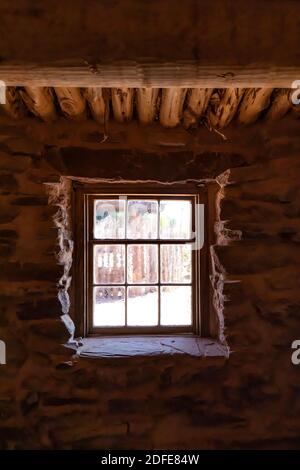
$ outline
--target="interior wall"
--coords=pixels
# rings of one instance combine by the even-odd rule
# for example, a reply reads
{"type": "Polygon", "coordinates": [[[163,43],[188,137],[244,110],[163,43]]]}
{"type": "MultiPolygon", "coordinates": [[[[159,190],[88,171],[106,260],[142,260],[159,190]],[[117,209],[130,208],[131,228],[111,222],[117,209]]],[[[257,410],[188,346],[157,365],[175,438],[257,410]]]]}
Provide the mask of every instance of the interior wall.
{"type": "Polygon", "coordinates": [[[0,448],[156,448],[186,449],[191,448],[299,448],[300,414],[299,397],[300,385],[300,369],[291,364],[291,342],[300,336],[299,319],[300,296],[298,282],[300,272],[299,123],[292,119],[270,124],[261,123],[246,129],[232,127],[226,130],[227,140],[202,128],[184,145],[161,145],[162,136],[156,140],[139,139],[138,127],[122,126],[105,144],[101,143],[96,126],[92,129],[86,124],[35,124],[31,119],[18,123],[0,117],[0,338],[7,344],[7,364],[0,367],[0,448]],[[58,283],[63,271],[55,255],[59,251],[57,227],[52,219],[58,208],[48,204],[47,183],[59,182],[61,176],[134,179],[138,173],[142,180],[160,177],[167,180],[192,178],[203,179],[219,177],[221,186],[217,245],[211,249],[218,275],[214,280],[224,296],[225,333],[231,350],[230,358],[195,358],[184,356],[120,359],[72,359],[73,351],[61,345],[70,335],[60,319],[62,307],[57,297],[58,283]],[[242,231],[242,240],[235,239],[235,231],[242,231]]]}

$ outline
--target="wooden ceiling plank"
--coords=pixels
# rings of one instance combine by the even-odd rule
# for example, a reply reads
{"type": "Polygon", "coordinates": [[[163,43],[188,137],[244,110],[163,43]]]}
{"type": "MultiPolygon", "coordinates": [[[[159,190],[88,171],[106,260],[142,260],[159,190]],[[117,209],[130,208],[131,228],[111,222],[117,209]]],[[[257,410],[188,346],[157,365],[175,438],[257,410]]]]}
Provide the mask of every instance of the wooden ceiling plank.
{"type": "Polygon", "coordinates": [[[0,66],[0,76],[7,86],[36,86],[71,87],[157,87],[208,88],[260,88],[264,87],[279,88],[290,88],[294,80],[299,80],[300,72],[300,66],[269,66],[257,65],[232,66],[224,65],[208,66],[195,61],[155,62],[144,61],[118,61],[107,63],[78,61],[43,64],[25,63],[17,63],[2,62],[0,66]]]}

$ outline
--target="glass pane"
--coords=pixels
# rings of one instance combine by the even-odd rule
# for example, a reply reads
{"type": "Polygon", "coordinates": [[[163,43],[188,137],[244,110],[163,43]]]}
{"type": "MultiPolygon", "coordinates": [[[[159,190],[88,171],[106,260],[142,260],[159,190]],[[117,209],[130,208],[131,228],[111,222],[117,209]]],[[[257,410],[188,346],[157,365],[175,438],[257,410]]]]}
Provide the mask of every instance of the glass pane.
{"type": "Polygon", "coordinates": [[[127,324],[130,326],[154,326],[158,324],[158,288],[153,286],[144,286],[140,287],[136,286],[131,286],[133,287],[128,287],[127,304],[127,324]]]}
{"type": "Polygon", "coordinates": [[[94,238],[99,239],[120,239],[125,237],[125,201],[120,199],[112,200],[108,200],[105,199],[101,200],[94,200],[94,238]]]}
{"type": "Polygon", "coordinates": [[[162,286],[161,289],[161,325],[175,326],[180,325],[191,325],[192,321],[192,292],[190,286],[162,286]]]}
{"type": "Polygon", "coordinates": [[[135,284],[141,284],[158,283],[158,245],[145,245],[137,244],[135,245],[128,245],[127,250],[127,275],[128,283],[135,284]]]}
{"type": "Polygon", "coordinates": [[[192,206],[191,201],[183,200],[162,200],[160,203],[160,239],[191,239],[192,221],[192,206]]]}
{"type": "Polygon", "coordinates": [[[127,238],[134,239],[153,239],[157,238],[158,220],[158,202],[150,200],[128,200],[127,227],[127,238]]]}
{"type": "Polygon", "coordinates": [[[98,327],[111,326],[125,326],[125,287],[96,287],[94,289],[93,320],[94,326],[98,327]]]}
{"type": "Polygon", "coordinates": [[[94,245],[94,283],[99,284],[120,284],[125,282],[125,245],[94,245]]]}
{"type": "Polygon", "coordinates": [[[161,266],[161,283],[190,283],[191,281],[192,264],[191,263],[192,258],[191,255],[191,245],[186,244],[162,245],[161,246],[160,264],[161,266]]]}

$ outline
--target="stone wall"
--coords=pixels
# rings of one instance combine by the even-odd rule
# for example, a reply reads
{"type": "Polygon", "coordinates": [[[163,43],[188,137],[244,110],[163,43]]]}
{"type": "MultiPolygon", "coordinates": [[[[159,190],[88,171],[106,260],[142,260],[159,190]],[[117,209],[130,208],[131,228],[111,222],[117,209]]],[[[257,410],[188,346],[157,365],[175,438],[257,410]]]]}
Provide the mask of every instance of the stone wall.
{"type": "Polygon", "coordinates": [[[159,130],[142,130],[130,125],[114,130],[108,142],[102,143],[96,123],[80,125],[61,122],[47,126],[30,119],[17,123],[0,117],[0,338],[7,344],[7,365],[0,365],[0,449],[156,448],[186,449],[191,448],[300,448],[300,408],[298,399],[300,390],[300,368],[291,364],[291,342],[300,337],[299,315],[300,307],[300,201],[299,121],[288,119],[273,125],[261,123],[248,129],[228,128],[226,141],[202,128],[194,136],[180,131],[165,131],[158,137],[159,130]],[[64,272],[57,256],[61,240],[53,217],[57,214],[57,207],[48,204],[48,183],[59,183],[61,175],[89,178],[160,179],[173,180],[218,178],[220,184],[218,234],[217,245],[211,248],[215,269],[215,282],[222,295],[219,299],[224,308],[225,334],[232,353],[229,358],[195,358],[180,355],[149,358],[106,359],[72,358],[73,351],[61,346],[71,335],[59,317],[68,310],[68,301],[59,302],[58,291],[65,293],[64,272]],[[172,141],[172,146],[162,142],[162,134],[164,139],[172,141]],[[151,134],[148,140],[141,133],[151,134]]]}

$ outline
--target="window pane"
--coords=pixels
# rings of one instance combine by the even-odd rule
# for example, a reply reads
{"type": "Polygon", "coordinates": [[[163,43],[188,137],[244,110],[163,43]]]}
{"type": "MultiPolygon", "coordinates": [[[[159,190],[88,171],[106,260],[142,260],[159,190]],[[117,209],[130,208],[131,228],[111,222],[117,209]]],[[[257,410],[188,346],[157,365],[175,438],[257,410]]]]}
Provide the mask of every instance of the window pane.
{"type": "Polygon", "coordinates": [[[157,201],[147,200],[128,200],[127,227],[127,238],[134,239],[152,239],[157,238],[158,218],[158,205],[157,201]]]}
{"type": "Polygon", "coordinates": [[[96,287],[94,289],[93,320],[94,326],[98,327],[111,326],[125,326],[125,287],[96,287]]]}
{"type": "Polygon", "coordinates": [[[164,325],[174,326],[179,325],[191,325],[192,321],[192,292],[190,286],[165,286],[161,288],[161,324],[164,325]]]}
{"type": "Polygon", "coordinates": [[[105,199],[101,200],[94,200],[94,238],[99,239],[120,239],[125,237],[125,201],[120,199],[112,200],[108,200],[105,199]]]}
{"type": "Polygon", "coordinates": [[[162,200],[160,203],[160,239],[191,239],[192,210],[192,206],[191,201],[183,200],[162,200]]]}
{"type": "Polygon", "coordinates": [[[134,286],[128,287],[127,304],[127,324],[130,326],[154,326],[158,324],[158,288],[153,286],[143,286],[141,287],[134,286]]]}
{"type": "Polygon", "coordinates": [[[120,284],[125,282],[125,245],[94,245],[94,283],[99,284],[120,284]]]}
{"type": "Polygon", "coordinates": [[[135,245],[128,245],[127,250],[127,261],[128,283],[135,284],[135,283],[140,284],[158,283],[158,245],[145,245],[137,244],[135,245]]]}
{"type": "Polygon", "coordinates": [[[161,283],[190,283],[191,281],[192,264],[191,263],[191,245],[185,244],[175,245],[161,245],[161,255],[160,259],[161,269],[161,283]]]}

